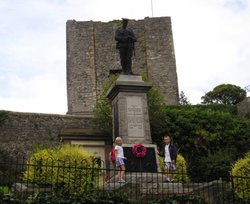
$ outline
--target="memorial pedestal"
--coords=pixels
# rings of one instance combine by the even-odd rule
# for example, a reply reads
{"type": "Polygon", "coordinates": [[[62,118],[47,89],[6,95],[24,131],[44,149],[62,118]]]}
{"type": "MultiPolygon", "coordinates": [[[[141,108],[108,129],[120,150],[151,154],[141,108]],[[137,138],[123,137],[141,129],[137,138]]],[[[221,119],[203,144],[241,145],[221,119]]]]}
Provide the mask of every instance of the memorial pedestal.
{"type": "Polygon", "coordinates": [[[152,86],[151,82],[144,82],[141,76],[129,75],[120,75],[116,81],[113,85],[108,91],[107,96],[112,102],[113,126],[113,139],[118,136],[119,136],[123,139],[123,143],[130,144],[152,144],[150,129],[149,119],[148,112],[147,93],[152,86]]]}
{"type": "Polygon", "coordinates": [[[124,154],[127,159],[125,162],[126,170],[128,172],[155,172],[160,171],[160,167],[159,162],[157,155],[157,149],[156,145],[152,144],[148,111],[147,92],[151,89],[152,85],[150,82],[144,82],[141,76],[129,75],[120,75],[118,78],[109,90],[106,96],[112,101],[113,127],[113,142],[116,137],[120,136],[123,140],[123,144],[124,154]],[[147,152],[145,157],[141,158],[137,158],[132,152],[132,148],[134,144],[143,144],[147,148],[147,152]]]}

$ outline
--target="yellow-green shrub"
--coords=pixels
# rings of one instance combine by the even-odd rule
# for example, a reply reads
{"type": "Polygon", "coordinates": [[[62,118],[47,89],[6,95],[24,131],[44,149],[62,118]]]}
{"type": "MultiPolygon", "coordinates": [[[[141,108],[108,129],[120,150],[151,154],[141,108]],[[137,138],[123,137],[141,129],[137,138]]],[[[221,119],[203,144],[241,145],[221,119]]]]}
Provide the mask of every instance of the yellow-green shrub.
{"type": "Polygon", "coordinates": [[[97,165],[93,162],[92,157],[79,146],[72,146],[68,144],[57,148],[51,148],[39,150],[32,154],[27,161],[27,168],[23,175],[23,179],[28,182],[34,183],[40,185],[45,185],[47,184],[52,185],[52,188],[55,189],[59,187],[64,190],[68,192],[73,192],[75,193],[84,191],[89,189],[89,187],[93,187],[95,179],[97,176],[97,165]]]}
{"type": "MultiPolygon", "coordinates": [[[[187,173],[187,164],[184,158],[181,154],[178,154],[177,157],[177,165],[176,163],[177,169],[174,174],[174,178],[175,180],[183,183],[188,182],[189,179],[187,173]]],[[[159,157],[160,166],[163,173],[166,173],[166,170],[164,166],[164,159],[163,157],[159,157]]]]}
{"type": "Polygon", "coordinates": [[[250,196],[250,184],[249,180],[250,174],[250,150],[244,157],[240,159],[233,165],[231,175],[232,173],[233,178],[233,182],[234,188],[235,193],[241,198],[249,198],[250,196]],[[248,179],[245,178],[247,177],[248,179]]]}

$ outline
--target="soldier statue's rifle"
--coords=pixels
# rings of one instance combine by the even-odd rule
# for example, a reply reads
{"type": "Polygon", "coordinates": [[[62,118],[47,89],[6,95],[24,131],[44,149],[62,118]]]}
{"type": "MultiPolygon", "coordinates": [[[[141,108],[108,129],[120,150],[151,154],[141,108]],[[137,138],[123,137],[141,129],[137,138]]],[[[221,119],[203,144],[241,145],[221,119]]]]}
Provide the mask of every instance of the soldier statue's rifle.
{"type": "Polygon", "coordinates": [[[132,50],[135,58],[135,48],[134,37],[130,35],[128,35],[128,45],[129,43],[128,48],[130,51],[132,45],[132,50]]]}

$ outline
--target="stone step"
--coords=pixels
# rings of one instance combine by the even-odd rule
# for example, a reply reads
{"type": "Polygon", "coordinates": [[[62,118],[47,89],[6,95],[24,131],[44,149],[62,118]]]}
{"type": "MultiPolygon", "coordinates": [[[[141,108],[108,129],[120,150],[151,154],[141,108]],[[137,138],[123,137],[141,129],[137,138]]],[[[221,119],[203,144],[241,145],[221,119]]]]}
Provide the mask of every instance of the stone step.
{"type": "Polygon", "coordinates": [[[182,183],[147,183],[143,182],[141,183],[137,183],[129,181],[126,181],[126,183],[111,182],[107,182],[104,186],[105,191],[106,190],[113,191],[118,191],[123,189],[127,189],[131,188],[134,192],[138,192],[140,194],[188,194],[193,193],[193,188],[189,187],[190,188],[185,188],[182,183]]]}
{"type": "Polygon", "coordinates": [[[114,175],[108,182],[106,182],[103,187],[106,190],[116,191],[121,190],[126,188],[130,188],[134,191],[139,193],[140,194],[188,194],[193,192],[193,188],[191,187],[178,182],[174,183],[164,183],[164,182],[166,178],[163,174],[151,173],[140,173],[136,172],[138,173],[127,173],[125,177],[126,183],[121,183],[117,182],[117,177],[116,179],[114,175]]]}
{"type": "MultiPolygon", "coordinates": [[[[156,183],[161,183],[166,179],[165,175],[157,173],[147,172],[138,173],[140,172],[134,172],[136,173],[126,173],[125,178],[126,181],[129,180],[132,182],[137,183],[145,182],[147,183],[152,182],[156,183]]],[[[112,175],[109,181],[110,183],[115,181],[115,177],[114,175],[118,172],[117,170],[109,173],[112,175]]]]}

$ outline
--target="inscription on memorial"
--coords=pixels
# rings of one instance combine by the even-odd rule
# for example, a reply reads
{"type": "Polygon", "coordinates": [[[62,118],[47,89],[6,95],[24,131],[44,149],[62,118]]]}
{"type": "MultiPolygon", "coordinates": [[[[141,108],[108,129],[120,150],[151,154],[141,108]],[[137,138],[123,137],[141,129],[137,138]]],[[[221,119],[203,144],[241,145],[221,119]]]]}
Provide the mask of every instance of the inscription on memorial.
{"type": "Polygon", "coordinates": [[[127,115],[128,133],[128,137],[134,136],[139,137],[144,137],[144,133],[143,116],[142,101],[141,97],[136,97],[136,96],[134,97],[127,97],[127,115]]]}

